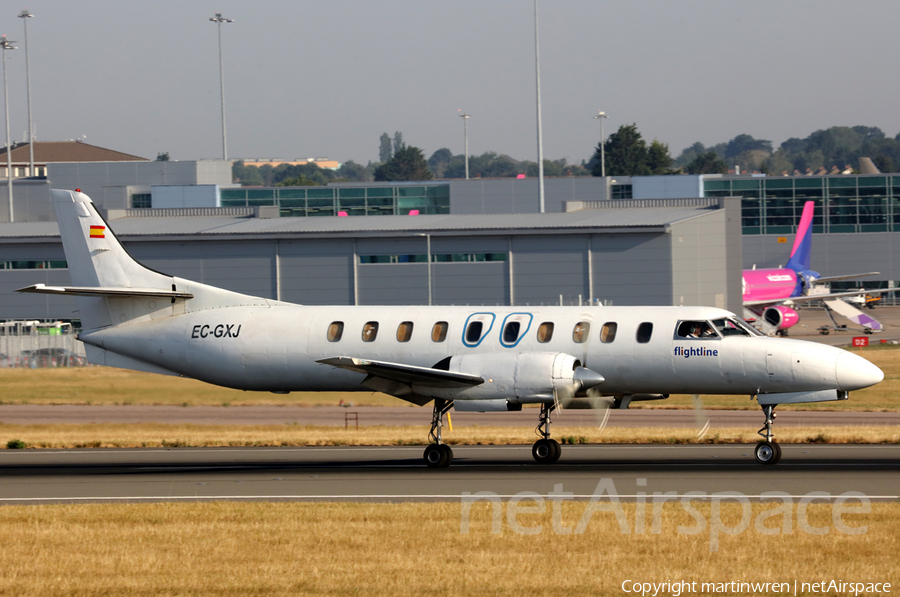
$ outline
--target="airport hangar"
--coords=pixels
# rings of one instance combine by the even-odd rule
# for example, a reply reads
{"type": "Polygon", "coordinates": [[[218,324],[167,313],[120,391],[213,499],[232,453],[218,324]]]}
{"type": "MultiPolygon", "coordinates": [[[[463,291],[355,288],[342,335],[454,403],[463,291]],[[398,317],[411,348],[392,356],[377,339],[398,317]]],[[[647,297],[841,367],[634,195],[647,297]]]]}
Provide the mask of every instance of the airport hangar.
{"type": "MultiPolygon", "coordinates": [[[[266,208],[231,208],[232,214],[167,217],[130,217],[110,220],[110,226],[135,258],[151,269],[244,293],[302,304],[512,305],[519,306],[591,304],[640,305],[703,304],[740,311],[742,287],[733,272],[740,269],[739,199],[712,199],[607,202],[608,208],[577,213],[303,218],[268,218],[266,208]]],[[[43,268],[0,270],[4,319],[76,320],[74,301],[62,297],[13,293],[15,289],[36,283],[65,286],[69,282],[56,222],[0,224],[0,242],[4,258],[43,261],[43,268]]]]}

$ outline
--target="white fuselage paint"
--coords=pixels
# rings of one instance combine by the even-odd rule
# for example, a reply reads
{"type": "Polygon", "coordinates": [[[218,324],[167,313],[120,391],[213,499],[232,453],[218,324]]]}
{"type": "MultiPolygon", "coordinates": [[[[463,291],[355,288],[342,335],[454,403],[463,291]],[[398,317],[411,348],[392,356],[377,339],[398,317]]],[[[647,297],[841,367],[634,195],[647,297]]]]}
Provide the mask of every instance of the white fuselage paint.
{"type": "Polygon", "coordinates": [[[598,387],[602,394],[744,394],[858,389],[838,380],[839,360],[848,356],[869,365],[867,361],[837,348],[814,343],[758,336],[735,336],[687,339],[675,335],[679,321],[734,317],[725,310],[703,307],[404,307],[302,306],[279,304],[275,306],[237,306],[188,312],[181,315],[106,328],[82,334],[81,339],[87,343],[192,378],[231,388],[264,391],[357,391],[366,375],[315,362],[319,359],[346,356],[430,367],[449,356],[506,354],[526,352],[565,353],[580,359],[582,365],[602,375],[605,380],[598,387]],[[483,334],[477,342],[464,341],[466,321],[483,313],[483,334]],[[503,322],[516,317],[521,321],[520,338],[514,343],[502,342],[503,322]],[[600,341],[601,327],[609,321],[617,324],[615,340],[607,344],[600,341]],[[645,321],[654,324],[650,342],[637,343],[637,327],[645,321]],[[551,341],[538,343],[537,328],[546,321],[555,324],[551,341]],[[432,341],[432,328],[436,322],[448,322],[448,334],[443,342],[432,341]],[[573,329],[580,321],[591,324],[584,343],[573,341],[573,329]],[[326,336],[331,322],[343,322],[341,341],[329,342],[326,336]],[[398,326],[405,321],[414,323],[410,341],[398,342],[398,326]],[[363,341],[363,328],[369,322],[378,322],[377,338],[370,342],[363,341]]]}

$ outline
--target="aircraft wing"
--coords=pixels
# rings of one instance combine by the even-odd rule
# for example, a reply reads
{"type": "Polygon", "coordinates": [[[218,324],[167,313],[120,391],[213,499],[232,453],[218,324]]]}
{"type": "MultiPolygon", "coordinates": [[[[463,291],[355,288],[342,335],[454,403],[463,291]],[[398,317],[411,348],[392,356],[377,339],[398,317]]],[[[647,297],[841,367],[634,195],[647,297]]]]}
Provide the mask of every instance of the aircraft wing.
{"type": "Polygon", "coordinates": [[[186,298],[193,298],[193,295],[189,293],[157,289],[92,287],[75,287],[47,286],[43,284],[37,284],[16,290],[16,292],[80,296],[132,297],[186,298]]]}
{"type": "Polygon", "coordinates": [[[824,282],[837,281],[857,278],[880,274],[880,272],[870,272],[866,273],[862,273],[842,275],[835,276],[821,277],[815,279],[815,283],[824,282]]]}
{"type": "Polygon", "coordinates": [[[879,289],[861,290],[838,293],[834,293],[817,295],[811,295],[792,297],[776,300],[743,301],[744,306],[750,306],[773,305],[789,302],[794,302],[794,303],[845,297],[856,296],[867,294],[872,295],[896,291],[900,291],[898,288],[889,288],[887,289],[879,289]]]}
{"type": "Polygon", "coordinates": [[[431,368],[357,358],[353,357],[340,356],[317,360],[317,362],[366,374],[372,378],[379,378],[407,385],[413,384],[427,386],[450,388],[461,388],[475,386],[484,383],[484,379],[479,376],[431,368]]]}

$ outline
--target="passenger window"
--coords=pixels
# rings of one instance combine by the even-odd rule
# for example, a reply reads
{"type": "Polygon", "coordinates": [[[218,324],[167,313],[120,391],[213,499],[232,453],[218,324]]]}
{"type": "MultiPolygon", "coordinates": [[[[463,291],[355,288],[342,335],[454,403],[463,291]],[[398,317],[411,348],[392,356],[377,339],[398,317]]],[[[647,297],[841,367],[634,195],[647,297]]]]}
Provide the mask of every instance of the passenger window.
{"type": "Polygon", "coordinates": [[[590,328],[590,323],[583,321],[576,324],[573,330],[573,341],[576,343],[582,343],[586,342],[589,336],[590,328]]]}
{"type": "Polygon", "coordinates": [[[638,343],[648,343],[651,339],[653,328],[653,324],[649,322],[644,322],[639,325],[637,332],[636,338],[638,343]]]}
{"type": "Polygon", "coordinates": [[[466,342],[472,343],[476,343],[480,340],[483,328],[483,322],[479,321],[473,321],[468,324],[465,336],[466,342]]]}
{"type": "Polygon", "coordinates": [[[411,338],[413,329],[413,322],[407,321],[401,323],[398,327],[397,334],[397,338],[398,342],[409,342],[411,338]]]}
{"type": "Polygon", "coordinates": [[[336,321],[331,323],[328,328],[327,333],[327,340],[330,342],[336,342],[340,341],[343,333],[344,323],[336,321]]]}
{"type": "Polygon", "coordinates": [[[548,343],[552,338],[554,328],[554,324],[551,322],[543,322],[539,327],[537,333],[537,341],[540,343],[548,343]]]}
{"type": "Polygon", "coordinates": [[[432,342],[444,342],[446,338],[448,329],[448,322],[438,322],[434,324],[432,332],[432,342]]]}
{"type": "Polygon", "coordinates": [[[519,321],[509,321],[505,327],[503,333],[503,342],[509,344],[515,343],[518,339],[521,326],[519,321]]]}
{"type": "Polygon", "coordinates": [[[378,322],[367,322],[364,326],[362,334],[362,340],[365,342],[370,342],[374,341],[377,335],[379,325],[378,322]]]}
{"type": "Polygon", "coordinates": [[[600,340],[603,343],[611,343],[615,340],[617,329],[617,323],[613,322],[606,322],[601,329],[600,340]]]}

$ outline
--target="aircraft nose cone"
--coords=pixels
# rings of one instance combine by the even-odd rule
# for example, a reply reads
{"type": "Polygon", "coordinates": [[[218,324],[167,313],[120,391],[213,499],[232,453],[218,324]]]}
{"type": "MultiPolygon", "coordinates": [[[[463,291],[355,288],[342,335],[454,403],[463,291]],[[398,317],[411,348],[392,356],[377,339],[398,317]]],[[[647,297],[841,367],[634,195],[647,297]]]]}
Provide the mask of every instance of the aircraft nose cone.
{"type": "Polygon", "coordinates": [[[867,360],[849,352],[845,352],[836,359],[836,379],[840,390],[847,391],[857,390],[872,386],[884,380],[884,374],[882,370],[867,360]]]}

